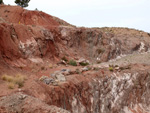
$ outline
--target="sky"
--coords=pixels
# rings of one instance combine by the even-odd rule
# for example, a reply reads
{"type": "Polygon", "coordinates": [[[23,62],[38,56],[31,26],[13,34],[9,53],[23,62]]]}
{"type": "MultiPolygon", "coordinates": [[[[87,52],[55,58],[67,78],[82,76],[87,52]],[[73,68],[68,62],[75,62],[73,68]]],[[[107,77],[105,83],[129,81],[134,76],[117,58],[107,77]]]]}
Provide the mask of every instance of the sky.
{"type": "MultiPolygon", "coordinates": [[[[54,16],[59,17],[59,18],[64,20],[71,24],[75,25],[79,27],[83,26],[84,27],[125,27],[132,28],[145,31],[150,33],[150,13],[149,15],[150,7],[150,0],[42,0],[42,3],[41,0],[30,0],[29,5],[26,9],[33,10],[37,9],[36,8],[40,11],[42,11],[54,16]]],[[[16,5],[13,0],[3,0],[5,4],[16,5]]]]}

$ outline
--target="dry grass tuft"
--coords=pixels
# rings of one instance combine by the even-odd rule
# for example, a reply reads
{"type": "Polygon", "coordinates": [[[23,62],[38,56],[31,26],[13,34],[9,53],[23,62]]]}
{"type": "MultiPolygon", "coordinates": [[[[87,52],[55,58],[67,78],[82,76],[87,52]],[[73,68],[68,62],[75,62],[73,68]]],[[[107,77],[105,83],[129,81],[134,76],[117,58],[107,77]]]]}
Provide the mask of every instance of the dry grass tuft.
{"type": "Polygon", "coordinates": [[[9,83],[8,84],[8,88],[10,89],[14,89],[15,88],[15,84],[11,82],[9,83]]]}
{"type": "Polygon", "coordinates": [[[13,82],[13,77],[5,74],[5,75],[2,76],[2,80],[9,82],[13,82]]]}
{"type": "Polygon", "coordinates": [[[23,75],[19,74],[17,74],[14,78],[14,83],[18,85],[19,89],[21,87],[23,87],[24,83],[24,82],[26,79],[23,75]]]}
{"type": "Polygon", "coordinates": [[[7,75],[6,74],[1,77],[2,79],[3,80],[9,82],[8,87],[10,89],[12,89],[16,86],[14,85],[18,85],[18,88],[20,88],[24,86],[24,83],[26,79],[23,75],[19,74],[15,75],[17,76],[13,76],[7,75]]]}

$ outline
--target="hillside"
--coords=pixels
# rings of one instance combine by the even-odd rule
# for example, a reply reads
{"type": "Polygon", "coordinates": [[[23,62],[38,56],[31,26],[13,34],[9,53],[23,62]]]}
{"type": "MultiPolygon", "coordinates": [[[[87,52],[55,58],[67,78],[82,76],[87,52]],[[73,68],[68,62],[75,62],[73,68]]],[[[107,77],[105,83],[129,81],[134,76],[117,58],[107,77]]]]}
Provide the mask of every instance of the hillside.
{"type": "Polygon", "coordinates": [[[95,28],[77,27],[57,18],[40,11],[31,11],[20,8],[22,7],[14,6],[0,5],[0,82],[0,113],[15,113],[19,112],[28,113],[38,113],[36,112],[45,113],[70,113],[68,112],[75,113],[150,113],[150,94],[149,96],[150,90],[150,64],[149,60],[150,34],[142,31],[126,28],[111,28],[107,27],[103,28],[95,28]]]}

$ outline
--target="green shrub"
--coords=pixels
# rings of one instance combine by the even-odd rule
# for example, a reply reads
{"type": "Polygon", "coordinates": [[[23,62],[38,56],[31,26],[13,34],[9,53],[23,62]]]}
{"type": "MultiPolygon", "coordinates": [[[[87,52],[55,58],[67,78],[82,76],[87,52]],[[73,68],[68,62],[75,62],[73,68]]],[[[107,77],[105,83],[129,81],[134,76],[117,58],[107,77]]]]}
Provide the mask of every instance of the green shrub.
{"type": "Polygon", "coordinates": [[[61,58],[63,59],[61,60],[65,60],[63,61],[68,62],[67,58],[65,56],[61,58]]]}
{"type": "Polygon", "coordinates": [[[87,66],[89,71],[90,70],[93,69],[89,66],[87,66]]]}
{"type": "Polygon", "coordinates": [[[109,71],[113,71],[113,67],[109,67],[109,71]]]}
{"type": "Polygon", "coordinates": [[[69,65],[76,66],[77,66],[77,65],[76,61],[72,60],[70,60],[69,63],[69,65]]]}
{"type": "Polygon", "coordinates": [[[90,64],[87,62],[82,62],[78,64],[82,65],[80,66],[86,66],[90,64]]]}

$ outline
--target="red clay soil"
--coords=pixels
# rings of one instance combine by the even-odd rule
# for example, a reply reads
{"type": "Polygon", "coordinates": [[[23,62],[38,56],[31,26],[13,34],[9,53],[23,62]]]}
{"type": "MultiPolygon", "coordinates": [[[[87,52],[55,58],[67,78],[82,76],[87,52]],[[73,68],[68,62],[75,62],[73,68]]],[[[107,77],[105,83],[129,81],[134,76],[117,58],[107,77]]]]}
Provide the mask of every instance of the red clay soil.
{"type": "Polygon", "coordinates": [[[4,18],[4,19],[10,23],[14,23],[18,24],[31,25],[35,26],[36,25],[41,26],[45,25],[58,26],[59,24],[58,22],[53,19],[53,17],[43,12],[35,11],[29,11],[22,8],[23,7],[13,6],[1,5],[0,8],[0,17],[4,18]]]}

